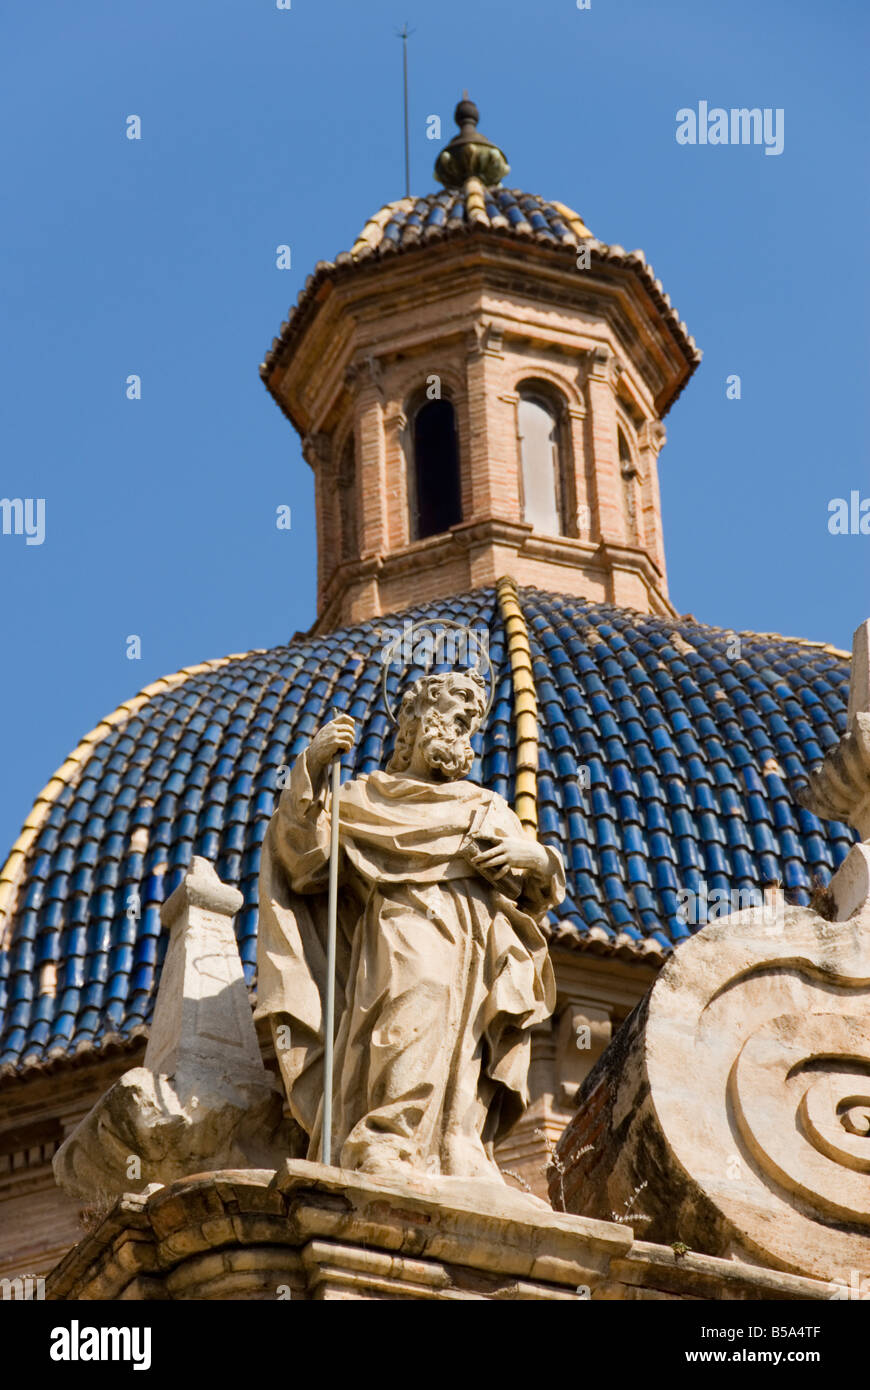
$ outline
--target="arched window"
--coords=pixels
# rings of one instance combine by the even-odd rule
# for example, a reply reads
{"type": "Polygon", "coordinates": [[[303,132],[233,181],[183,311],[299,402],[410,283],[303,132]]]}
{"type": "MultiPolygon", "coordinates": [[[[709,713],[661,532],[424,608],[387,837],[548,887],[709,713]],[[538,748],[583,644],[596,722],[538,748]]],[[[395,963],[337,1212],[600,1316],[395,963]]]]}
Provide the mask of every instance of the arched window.
{"type": "Polygon", "coordinates": [[[450,401],[444,398],[423,403],[415,412],[412,423],[413,465],[411,470],[413,535],[416,540],[445,532],[462,520],[459,458],[454,408],[450,401]]]}
{"type": "Polygon", "coordinates": [[[562,534],[562,491],[559,424],[555,409],[545,397],[532,390],[521,389],[518,411],[518,429],[520,444],[523,516],[535,531],[552,534],[562,534]]]}
{"type": "Polygon", "coordinates": [[[629,543],[641,544],[641,528],[639,512],[640,501],[638,485],[639,473],[625,435],[622,428],[618,428],[618,445],[627,537],[629,543]]]}

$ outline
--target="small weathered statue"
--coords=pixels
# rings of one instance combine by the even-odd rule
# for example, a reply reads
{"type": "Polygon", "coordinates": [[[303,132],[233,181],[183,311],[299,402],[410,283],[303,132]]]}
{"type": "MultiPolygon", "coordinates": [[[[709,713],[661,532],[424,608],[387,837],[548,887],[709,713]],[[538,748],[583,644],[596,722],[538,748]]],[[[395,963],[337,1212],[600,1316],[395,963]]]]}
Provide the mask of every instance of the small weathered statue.
{"type": "MultiPolygon", "coordinates": [[[[530,838],[502,796],[465,780],[474,758],[470,740],[485,711],[485,685],[478,673],[457,671],[419,678],[403,693],[394,755],[387,769],[361,776],[341,787],[335,1066],[331,1163],[385,1177],[406,1171],[501,1180],[492,1145],[516,1120],[526,1103],[531,1028],[551,1015],[555,1002],[554,976],[539,921],[565,894],[561,855],[530,838]]],[[[310,1138],[309,1158],[320,1159],[330,799],[327,771],[331,759],[353,745],[354,721],[343,715],[321,729],[295,763],[264,841],[260,877],[259,1014],[269,1016],[291,1112],[310,1138]]]]}

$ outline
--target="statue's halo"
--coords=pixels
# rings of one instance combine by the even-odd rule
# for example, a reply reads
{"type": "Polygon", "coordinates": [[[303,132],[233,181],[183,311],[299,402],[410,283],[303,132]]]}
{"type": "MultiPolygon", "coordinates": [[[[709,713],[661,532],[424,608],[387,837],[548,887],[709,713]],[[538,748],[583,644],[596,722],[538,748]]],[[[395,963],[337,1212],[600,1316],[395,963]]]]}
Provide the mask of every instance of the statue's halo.
{"type": "Polygon", "coordinates": [[[455,671],[477,671],[488,684],[488,696],[482,722],[488,717],[494,698],[494,680],[486,643],[481,642],[479,634],[476,630],[454,620],[440,619],[433,621],[422,621],[404,626],[402,630],[385,648],[382,655],[383,668],[382,689],[385,708],[392,723],[397,725],[398,717],[390,698],[387,681],[389,670],[395,668],[402,672],[416,665],[427,673],[432,665],[444,666],[448,664],[442,657],[435,657],[424,663],[414,660],[413,655],[419,649],[418,633],[421,639],[435,637],[435,651],[439,649],[438,634],[441,630],[448,629],[465,637],[465,649],[467,655],[470,638],[476,658],[473,664],[455,665],[455,671]],[[481,657],[486,666],[481,668],[481,657]]]}

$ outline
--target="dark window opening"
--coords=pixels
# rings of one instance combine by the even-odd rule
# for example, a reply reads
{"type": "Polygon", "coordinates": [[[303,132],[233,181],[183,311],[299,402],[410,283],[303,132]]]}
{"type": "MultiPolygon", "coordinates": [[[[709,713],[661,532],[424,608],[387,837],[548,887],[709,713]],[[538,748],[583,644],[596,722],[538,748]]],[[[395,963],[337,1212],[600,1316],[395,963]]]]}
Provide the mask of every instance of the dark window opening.
{"type": "Polygon", "coordinates": [[[416,510],[415,538],[419,539],[445,532],[462,519],[458,447],[453,406],[447,399],[426,402],[415,414],[413,426],[414,472],[416,510]]]}

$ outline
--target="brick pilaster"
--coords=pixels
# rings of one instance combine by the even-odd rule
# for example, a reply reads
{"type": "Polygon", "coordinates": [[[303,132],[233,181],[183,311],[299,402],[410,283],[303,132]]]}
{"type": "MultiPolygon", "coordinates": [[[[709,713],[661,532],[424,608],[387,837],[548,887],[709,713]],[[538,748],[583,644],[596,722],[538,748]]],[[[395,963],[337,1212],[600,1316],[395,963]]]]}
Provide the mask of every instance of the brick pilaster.
{"type": "Polygon", "coordinates": [[[593,507],[595,532],[599,539],[621,543],[626,540],[622,482],[619,465],[617,433],[617,418],[612,375],[614,363],[612,351],[603,343],[592,350],[586,360],[586,389],[589,413],[586,436],[590,450],[594,497],[593,507]]]}

